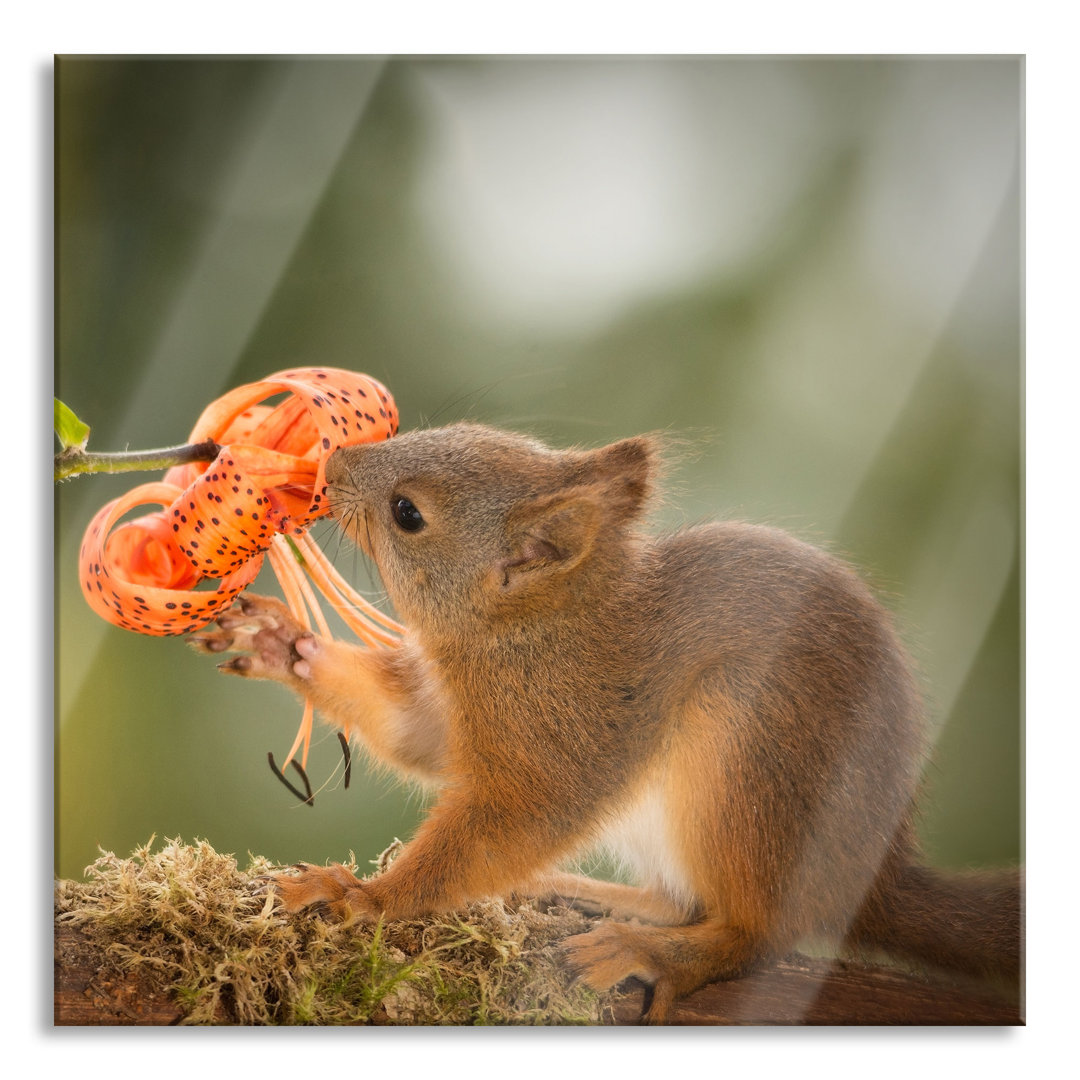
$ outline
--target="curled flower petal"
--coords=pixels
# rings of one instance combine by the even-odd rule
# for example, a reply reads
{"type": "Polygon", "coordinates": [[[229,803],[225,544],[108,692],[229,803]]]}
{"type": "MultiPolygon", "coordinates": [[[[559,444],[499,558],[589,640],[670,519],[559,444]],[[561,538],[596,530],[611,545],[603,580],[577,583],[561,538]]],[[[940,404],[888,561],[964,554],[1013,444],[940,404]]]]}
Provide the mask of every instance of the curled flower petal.
{"type": "Polygon", "coordinates": [[[259,411],[263,414],[245,438],[241,425],[234,421],[223,441],[233,443],[247,443],[298,456],[310,455],[319,440],[318,430],[308,413],[307,405],[294,394],[275,407],[257,406],[247,412],[259,411]]]}
{"type": "Polygon", "coordinates": [[[184,589],[194,587],[200,576],[187,560],[177,557],[177,549],[167,515],[161,510],[117,526],[108,540],[109,561],[112,565],[125,568],[127,579],[135,584],[145,584],[167,589],[184,589]]]}
{"type": "Polygon", "coordinates": [[[90,606],[109,622],[126,629],[145,634],[164,636],[181,634],[212,622],[258,574],[262,557],[248,561],[238,572],[222,580],[217,591],[195,591],[190,574],[179,570],[158,538],[165,532],[156,524],[147,525],[145,517],[129,524],[132,528],[116,530],[122,539],[114,546],[110,530],[124,513],[146,504],[170,505],[180,492],[171,484],[144,484],[105,505],[91,522],[84,537],[79,560],[82,587],[90,606]],[[127,559],[139,560],[129,565],[127,559]]]}
{"type": "Polygon", "coordinates": [[[267,550],[277,533],[290,525],[295,515],[305,513],[310,501],[310,487],[316,475],[316,465],[304,459],[253,446],[225,446],[208,469],[177,498],[169,508],[175,542],[195,570],[208,577],[223,577],[238,570],[247,560],[267,550]]]}
{"type": "MultiPolygon", "coordinates": [[[[267,405],[253,405],[239,413],[224,430],[203,438],[211,438],[219,444],[251,444],[277,448],[273,444],[263,441],[257,434],[264,423],[276,410],[267,405]]],[[[210,467],[204,462],[193,462],[185,465],[173,466],[165,473],[164,480],[185,490],[210,467]]],[[[282,420],[287,422],[287,418],[282,415],[282,420]]]]}
{"type": "MultiPolygon", "coordinates": [[[[232,425],[244,422],[245,413],[270,398],[285,392],[293,395],[262,416],[256,428],[245,434],[262,447],[283,451],[318,463],[307,508],[289,523],[296,534],[327,512],[324,469],[326,458],[339,447],[390,438],[398,428],[398,413],[387,388],[371,377],[335,368],[313,367],[287,370],[228,392],[206,408],[192,430],[188,441],[198,442],[211,438],[222,444],[232,425]]],[[[205,470],[204,464],[184,467],[205,470]]]]}

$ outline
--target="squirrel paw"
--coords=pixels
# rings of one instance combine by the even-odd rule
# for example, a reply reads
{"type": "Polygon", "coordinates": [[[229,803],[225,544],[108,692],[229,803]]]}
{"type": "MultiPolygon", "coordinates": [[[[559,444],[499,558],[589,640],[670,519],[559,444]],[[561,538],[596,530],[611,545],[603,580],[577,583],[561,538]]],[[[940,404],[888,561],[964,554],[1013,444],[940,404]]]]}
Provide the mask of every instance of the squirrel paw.
{"type": "Polygon", "coordinates": [[[566,938],[562,944],[569,965],[580,981],[597,992],[606,991],[629,978],[637,978],[652,988],[647,999],[651,1001],[641,1021],[648,1024],[661,1024],[665,1022],[675,995],[669,979],[664,976],[641,938],[641,927],[607,920],[590,932],[566,938]]]}
{"type": "Polygon", "coordinates": [[[189,643],[199,651],[207,653],[238,652],[243,654],[218,665],[223,672],[247,677],[288,681],[310,674],[310,666],[297,649],[297,643],[315,637],[294,618],[286,606],[277,599],[245,594],[217,618],[218,629],[189,635],[189,643]]]}
{"type": "Polygon", "coordinates": [[[335,863],[325,867],[297,864],[298,873],[286,873],[267,875],[266,882],[278,896],[281,906],[286,912],[293,913],[308,909],[341,921],[375,922],[379,914],[368,898],[363,884],[354,874],[341,864],[335,863]]]}
{"type": "Polygon", "coordinates": [[[570,964],[581,981],[598,992],[604,991],[632,976],[651,983],[655,975],[647,959],[635,946],[635,927],[607,920],[589,932],[567,938],[562,945],[570,964]]]}

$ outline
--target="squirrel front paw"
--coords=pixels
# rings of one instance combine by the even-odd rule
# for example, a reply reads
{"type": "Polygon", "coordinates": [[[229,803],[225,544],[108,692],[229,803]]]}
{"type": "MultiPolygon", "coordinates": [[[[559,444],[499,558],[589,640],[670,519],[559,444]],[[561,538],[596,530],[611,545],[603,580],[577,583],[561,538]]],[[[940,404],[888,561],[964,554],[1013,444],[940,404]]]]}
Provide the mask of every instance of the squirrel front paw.
{"type": "Polygon", "coordinates": [[[309,659],[317,648],[317,638],[296,620],[285,605],[277,599],[245,594],[217,618],[218,629],[189,635],[189,643],[199,651],[207,653],[237,652],[242,654],[218,665],[223,672],[252,678],[269,679],[290,683],[310,677],[311,671],[309,659]]]}
{"type": "Polygon", "coordinates": [[[269,875],[265,880],[277,895],[284,910],[290,913],[311,909],[341,921],[375,922],[380,913],[368,895],[363,882],[342,864],[335,863],[325,867],[296,864],[297,873],[284,873],[269,875]]]}

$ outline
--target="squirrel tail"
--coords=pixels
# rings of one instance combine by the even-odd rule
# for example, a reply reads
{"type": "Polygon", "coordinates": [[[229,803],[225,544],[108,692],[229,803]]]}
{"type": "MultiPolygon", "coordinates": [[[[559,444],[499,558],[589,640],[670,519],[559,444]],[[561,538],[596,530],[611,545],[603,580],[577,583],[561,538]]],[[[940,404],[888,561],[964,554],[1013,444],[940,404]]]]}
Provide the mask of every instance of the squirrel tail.
{"type": "Polygon", "coordinates": [[[1021,964],[1023,932],[1023,878],[1020,869],[955,873],[939,871],[909,862],[889,867],[879,877],[848,934],[848,943],[857,947],[881,949],[893,955],[979,977],[1019,979],[1021,964]]]}

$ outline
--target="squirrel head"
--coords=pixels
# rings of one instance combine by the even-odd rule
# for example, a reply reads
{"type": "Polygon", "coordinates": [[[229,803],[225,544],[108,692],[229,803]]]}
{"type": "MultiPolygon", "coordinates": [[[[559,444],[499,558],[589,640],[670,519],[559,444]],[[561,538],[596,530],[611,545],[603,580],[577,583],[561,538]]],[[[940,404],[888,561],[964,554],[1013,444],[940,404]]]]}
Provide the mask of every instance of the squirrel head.
{"type": "Polygon", "coordinates": [[[326,472],[332,509],[344,529],[375,562],[400,616],[417,630],[460,629],[467,619],[523,618],[586,601],[590,583],[602,590],[606,572],[625,552],[631,524],[643,511],[652,489],[657,449],[651,437],[635,437],[595,450],[555,450],[527,437],[474,424],[457,424],[448,427],[414,431],[380,443],[339,448],[328,460],[326,472]]]}

